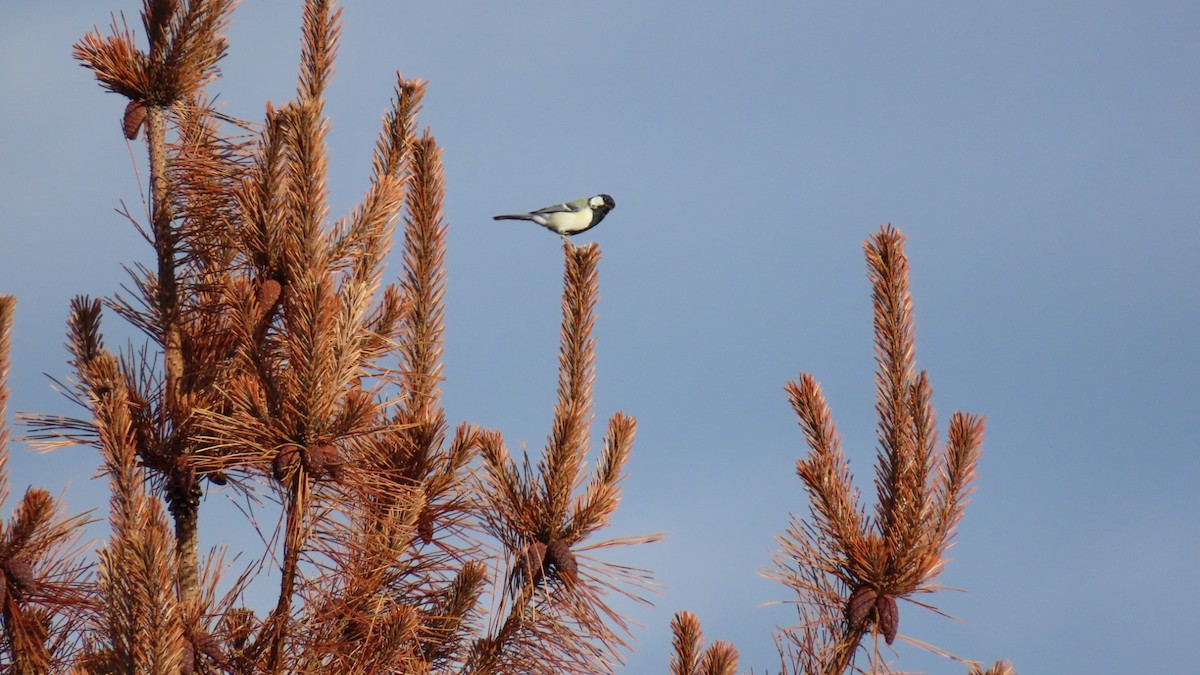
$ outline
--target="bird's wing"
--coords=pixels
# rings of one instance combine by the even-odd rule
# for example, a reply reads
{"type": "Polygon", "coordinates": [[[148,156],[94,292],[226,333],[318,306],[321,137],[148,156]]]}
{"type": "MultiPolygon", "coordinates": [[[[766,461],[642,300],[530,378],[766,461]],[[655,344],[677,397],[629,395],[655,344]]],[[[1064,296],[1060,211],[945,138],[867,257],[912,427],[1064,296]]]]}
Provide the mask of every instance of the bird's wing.
{"type": "Polygon", "coordinates": [[[545,207],[530,213],[535,214],[543,215],[555,213],[570,212],[578,212],[587,208],[587,200],[578,200],[570,202],[557,204],[545,207]]]}

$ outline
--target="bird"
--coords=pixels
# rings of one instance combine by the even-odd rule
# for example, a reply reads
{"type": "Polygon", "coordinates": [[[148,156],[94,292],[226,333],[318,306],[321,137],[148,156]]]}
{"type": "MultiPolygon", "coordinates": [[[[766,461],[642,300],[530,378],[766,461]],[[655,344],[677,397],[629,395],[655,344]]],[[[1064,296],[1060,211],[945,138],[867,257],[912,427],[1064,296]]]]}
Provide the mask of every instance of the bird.
{"type": "Polygon", "coordinates": [[[506,214],[493,216],[493,220],[525,220],[534,222],[558,234],[564,238],[586,231],[598,225],[615,206],[613,198],[606,194],[598,194],[588,198],[581,198],[573,201],[556,204],[523,214],[506,214]]]}

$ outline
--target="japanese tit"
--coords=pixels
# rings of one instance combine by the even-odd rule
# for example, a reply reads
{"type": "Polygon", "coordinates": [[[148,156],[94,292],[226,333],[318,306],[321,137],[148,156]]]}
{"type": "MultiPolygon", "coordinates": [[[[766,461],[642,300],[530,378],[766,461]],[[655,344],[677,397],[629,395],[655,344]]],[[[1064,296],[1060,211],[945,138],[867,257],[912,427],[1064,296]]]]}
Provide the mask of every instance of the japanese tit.
{"type": "Polygon", "coordinates": [[[600,194],[587,198],[582,198],[569,202],[553,205],[525,214],[511,214],[494,216],[494,220],[525,220],[534,222],[564,237],[575,235],[595,227],[616,206],[613,198],[606,194],[600,194]]]}

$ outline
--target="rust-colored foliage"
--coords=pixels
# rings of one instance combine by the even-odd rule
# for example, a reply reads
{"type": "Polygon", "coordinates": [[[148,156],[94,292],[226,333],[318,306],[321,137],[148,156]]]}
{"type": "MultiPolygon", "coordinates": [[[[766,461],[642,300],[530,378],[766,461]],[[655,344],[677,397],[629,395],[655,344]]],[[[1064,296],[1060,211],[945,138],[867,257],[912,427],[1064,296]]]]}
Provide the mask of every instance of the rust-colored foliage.
{"type": "MultiPolygon", "coordinates": [[[[416,124],[425,83],[400,77],[376,145],[369,185],[360,204],[338,220],[329,217],[325,98],[340,35],[340,9],[324,0],[304,2],[300,67],[295,98],[267,109],[259,126],[217,114],[204,87],[215,79],[234,2],[230,0],[144,0],[141,19],[147,45],[120,19],[107,36],[92,30],[74,48],[104,88],[128,98],[120,124],[126,139],[143,138],[149,161],[148,222],[127,214],[153,247],[154,265],[134,268],[128,296],[73,301],[67,335],[74,375],[67,394],[88,413],[80,419],[31,415],[29,439],[48,447],[85,443],[99,450],[110,487],[109,536],[91,575],[59,549],[79,531],[79,521],[60,517],[48,494],[31,489],[0,536],[1,653],[21,672],[301,673],[456,672],[608,671],[618,661],[627,625],[601,598],[611,579],[642,581],[640,574],[590,561],[588,549],[633,541],[587,542],[611,517],[634,434],[633,419],[615,414],[591,485],[576,495],[588,442],[597,248],[568,252],[563,404],[544,476],[554,484],[542,530],[517,542],[476,479],[481,448],[495,453],[497,435],[465,423],[451,428],[441,405],[446,233],[442,152],[435,138],[416,124]],[[237,607],[251,574],[234,579],[227,594],[217,596],[221,555],[200,556],[197,546],[203,490],[221,487],[278,507],[280,519],[263,558],[279,562],[273,608],[237,607]],[[145,333],[149,347],[118,354],[105,348],[100,322],[106,308],[145,333]],[[385,283],[384,265],[395,239],[402,240],[402,269],[396,282],[385,283]],[[483,599],[489,596],[515,602],[488,615],[483,599]],[[524,551],[521,566],[500,570],[524,551]]],[[[12,304],[0,304],[0,335],[7,336],[12,304]]]]}
{"type": "Polygon", "coordinates": [[[594,375],[594,339],[592,335],[598,291],[599,250],[594,244],[580,248],[564,241],[565,261],[558,400],[546,449],[535,471],[527,456],[519,468],[497,433],[485,433],[480,440],[484,470],[479,492],[485,499],[484,528],[501,542],[511,562],[506,597],[490,637],[476,641],[468,665],[469,672],[607,672],[620,663],[628,632],[627,622],[604,602],[605,589],[612,588],[642,602],[638,592],[649,580],[637,570],[604,565],[583,555],[588,549],[653,541],[656,535],[586,544],[590,536],[605,526],[619,499],[622,470],[632,449],[635,421],[618,412],[610,420],[598,465],[582,493],[577,489],[585,480],[583,461],[588,451],[594,375]]]}
{"type": "Polygon", "coordinates": [[[732,675],[737,672],[738,652],[732,644],[721,641],[717,641],[706,647],[699,619],[693,613],[684,611],[676,614],[671,621],[672,636],[672,655],[669,666],[669,675],[732,675]]]}
{"type": "MultiPolygon", "coordinates": [[[[86,569],[76,553],[87,518],[66,516],[57,500],[41,488],[29,488],[17,504],[10,518],[0,523],[0,664],[7,668],[4,672],[29,673],[55,672],[64,668],[80,651],[79,629],[93,602],[83,578],[86,569]]],[[[9,497],[7,464],[9,431],[7,424],[8,378],[12,329],[17,301],[11,296],[0,295],[0,503],[6,503],[9,497]]]]}
{"type": "Polygon", "coordinates": [[[972,664],[967,675],[1017,675],[1017,672],[1009,661],[998,661],[988,668],[984,669],[981,664],[972,664]]]}
{"type": "MultiPolygon", "coordinates": [[[[915,332],[903,234],[887,225],[866,243],[865,250],[873,289],[879,450],[875,484],[877,496],[875,514],[868,516],[853,485],[849,469],[831,413],[816,379],[806,373],[786,388],[811,451],[797,463],[797,472],[810,496],[811,519],[794,521],[782,538],[775,569],[767,573],[796,591],[800,625],[784,630],[779,641],[787,665],[795,672],[843,673],[850,667],[865,635],[874,631],[890,646],[899,634],[900,616],[897,600],[933,591],[970,492],[983,438],[983,418],[961,413],[951,415],[946,446],[938,447],[929,377],[915,367],[915,332]]],[[[872,667],[881,667],[877,647],[870,652],[872,667]]]]}
{"type": "MultiPolygon", "coordinates": [[[[630,622],[608,603],[610,591],[644,602],[650,573],[597,560],[595,550],[655,541],[659,534],[596,541],[613,518],[636,432],[634,417],[613,413],[590,471],[599,247],[565,243],[558,395],[552,426],[540,458],[513,458],[498,432],[447,422],[442,405],[446,234],[442,150],[416,120],[426,84],[399,76],[375,149],[369,184],[359,205],[339,219],[329,216],[325,99],[340,36],[340,12],[330,0],[305,1],[297,93],[252,124],[218,114],[205,87],[217,77],[234,0],[143,0],[144,47],[123,19],[81,38],[73,53],[106,89],[127,98],[120,126],[127,140],[143,139],[150,167],[146,223],[125,212],[153,248],[154,265],[132,268],[130,291],[101,301],[79,296],[71,304],[67,330],[72,378],[62,389],[87,413],[81,419],[30,415],[30,439],[49,447],[84,443],[97,450],[110,491],[109,536],[89,569],[77,553],[84,519],[66,516],[47,491],[29,488],[0,528],[0,671],[17,673],[514,673],[613,672],[630,646],[630,622]],[[221,487],[279,512],[261,559],[277,563],[273,608],[239,606],[253,573],[223,581],[223,553],[198,554],[203,490],[221,487]],[[101,328],[104,311],[114,312],[149,338],[147,348],[120,353],[106,349],[101,328]],[[403,268],[394,283],[384,283],[384,264],[399,233],[403,268]]],[[[984,427],[981,418],[954,413],[944,447],[938,447],[928,377],[917,371],[903,236],[887,226],[867,246],[875,303],[879,456],[876,512],[867,516],[817,380],[806,374],[786,389],[812,451],[796,467],[811,497],[811,520],[795,522],[783,538],[775,576],[797,592],[802,622],[779,637],[786,671],[839,674],[850,667],[868,632],[891,644],[899,635],[899,600],[932,590],[971,488],[984,427]]],[[[729,642],[705,643],[698,618],[686,612],[675,615],[672,674],[732,675],[739,655],[729,642]]],[[[0,295],[0,503],[8,497],[6,403],[13,298],[0,295]]],[[[1010,665],[1000,662],[974,675],[1011,675],[1010,665]]]]}

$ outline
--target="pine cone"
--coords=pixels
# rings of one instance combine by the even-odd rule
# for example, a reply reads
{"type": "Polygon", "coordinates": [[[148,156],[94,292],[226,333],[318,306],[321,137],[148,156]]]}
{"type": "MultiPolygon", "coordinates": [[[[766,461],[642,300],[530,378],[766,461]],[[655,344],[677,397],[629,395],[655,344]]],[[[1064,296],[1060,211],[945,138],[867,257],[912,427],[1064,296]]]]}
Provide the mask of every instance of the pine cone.
{"type": "Polygon", "coordinates": [[[535,541],[528,545],[517,557],[516,564],[513,574],[515,588],[522,588],[527,584],[539,582],[542,578],[547,550],[547,546],[541,542],[535,541]]]}
{"type": "Polygon", "coordinates": [[[7,579],[7,586],[12,595],[18,599],[33,593],[37,588],[36,578],[32,566],[25,560],[19,558],[6,561],[3,566],[3,570],[7,579]]]}
{"type": "Polygon", "coordinates": [[[877,624],[880,631],[884,636],[887,644],[891,645],[895,640],[898,630],[898,607],[894,597],[887,595],[879,595],[876,601],[877,624]]]}
{"type": "Polygon", "coordinates": [[[300,461],[299,450],[291,445],[280,449],[272,463],[273,473],[274,478],[281,483],[285,483],[290,478],[300,461]]]}
{"type": "Polygon", "coordinates": [[[180,666],[179,671],[181,675],[193,675],[196,669],[196,660],[195,651],[190,643],[184,641],[182,645],[180,657],[180,666]]]}
{"type": "Polygon", "coordinates": [[[126,138],[130,140],[136,139],[146,116],[146,111],[144,106],[140,101],[132,100],[127,105],[123,116],[122,125],[123,132],[126,138]]]}
{"type": "Polygon", "coordinates": [[[258,318],[261,319],[272,311],[275,307],[281,295],[282,287],[280,283],[274,279],[267,279],[262,282],[257,291],[256,298],[257,304],[258,318]]]}
{"type": "Polygon", "coordinates": [[[337,480],[341,478],[344,463],[336,446],[329,444],[318,445],[314,444],[308,446],[302,454],[302,460],[307,471],[316,479],[327,477],[337,480]]]}
{"type": "Polygon", "coordinates": [[[876,605],[877,593],[873,587],[863,585],[853,591],[846,603],[845,614],[847,622],[852,630],[858,630],[865,627],[876,605]]]}
{"type": "Polygon", "coordinates": [[[551,541],[547,547],[546,558],[546,567],[553,568],[554,575],[560,580],[572,585],[577,579],[578,565],[576,559],[567,542],[561,540],[551,541]]]}

